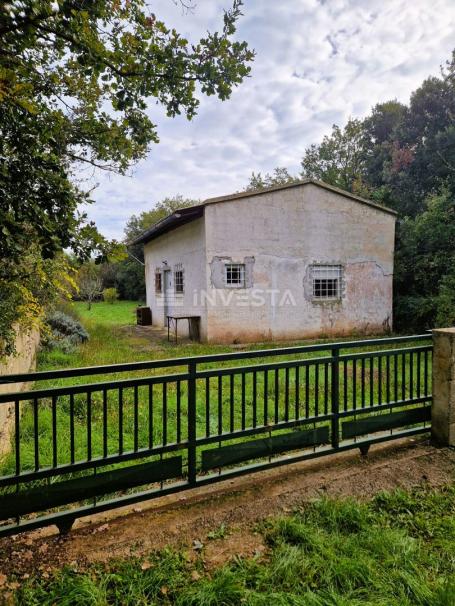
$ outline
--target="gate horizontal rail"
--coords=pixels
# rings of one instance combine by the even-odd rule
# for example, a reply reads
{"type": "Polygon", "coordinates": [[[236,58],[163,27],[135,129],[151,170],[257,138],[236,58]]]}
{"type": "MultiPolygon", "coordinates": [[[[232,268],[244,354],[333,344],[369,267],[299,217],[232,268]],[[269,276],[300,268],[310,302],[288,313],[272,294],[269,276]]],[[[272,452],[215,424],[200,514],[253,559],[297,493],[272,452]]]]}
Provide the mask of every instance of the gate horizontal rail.
{"type": "Polygon", "coordinates": [[[77,517],[268,468],[356,448],[365,454],[371,444],[429,431],[432,396],[431,373],[432,335],[419,335],[260,350],[1,376],[0,384],[34,383],[34,388],[0,395],[0,406],[7,406],[14,422],[10,451],[0,462],[0,536],[51,524],[66,531],[77,517]],[[96,377],[95,382],[77,382],[84,377],[96,377]],[[166,374],[153,374],[164,369],[166,374]]]}

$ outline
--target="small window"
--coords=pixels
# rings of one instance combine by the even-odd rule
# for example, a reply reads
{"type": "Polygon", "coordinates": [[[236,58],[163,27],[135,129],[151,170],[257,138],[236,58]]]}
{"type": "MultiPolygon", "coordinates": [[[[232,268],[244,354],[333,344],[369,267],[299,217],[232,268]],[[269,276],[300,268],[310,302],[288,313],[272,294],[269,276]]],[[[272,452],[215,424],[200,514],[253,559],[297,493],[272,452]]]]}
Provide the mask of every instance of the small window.
{"type": "Polygon", "coordinates": [[[312,295],[314,299],[321,300],[332,300],[341,298],[341,287],[342,267],[338,265],[318,265],[311,268],[312,278],[312,295]]]}
{"type": "Polygon", "coordinates": [[[174,282],[175,292],[178,293],[183,293],[184,291],[184,274],[183,269],[179,269],[174,271],[174,282]]]}
{"type": "Polygon", "coordinates": [[[155,272],[155,292],[157,293],[161,293],[162,291],[162,275],[161,271],[157,270],[155,272]]]}
{"type": "Polygon", "coordinates": [[[226,286],[231,287],[243,287],[245,284],[245,264],[225,264],[225,282],[226,286]]]}

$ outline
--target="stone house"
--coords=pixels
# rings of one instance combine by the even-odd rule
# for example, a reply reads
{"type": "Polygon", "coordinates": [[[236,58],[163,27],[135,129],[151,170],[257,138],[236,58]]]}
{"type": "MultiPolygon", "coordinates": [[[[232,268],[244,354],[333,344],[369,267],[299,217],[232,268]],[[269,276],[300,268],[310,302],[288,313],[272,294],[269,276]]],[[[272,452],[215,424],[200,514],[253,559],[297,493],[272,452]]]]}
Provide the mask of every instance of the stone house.
{"type": "MultiPolygon", "coordinates": [[[[394,244],[396,212],[321,182],[306,180],[297,183],[209,199],[196,206],[176,211],[147,230],[133,243],[144,243],[147,304],[151,308],[153,324],[160,325],[191,316],[198,324],[201,341],[226,343],[298,339],[310,337],[385,333],[392,329],[392,291],[394,244]]],[[[187,331],[186,322],[179,322],[179,334],[187,331]]]]}

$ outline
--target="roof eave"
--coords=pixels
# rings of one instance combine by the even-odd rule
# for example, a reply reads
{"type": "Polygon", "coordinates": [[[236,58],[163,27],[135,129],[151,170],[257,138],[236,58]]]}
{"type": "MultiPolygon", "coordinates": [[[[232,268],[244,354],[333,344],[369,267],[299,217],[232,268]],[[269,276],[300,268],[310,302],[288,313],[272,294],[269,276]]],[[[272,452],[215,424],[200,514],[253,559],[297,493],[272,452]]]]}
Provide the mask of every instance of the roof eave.
{"type": "Polygon", "coordinates": [[[201,205],[181,209],[162,219],[136,238],[127,243],[128,246],[140,244],[145,244],[154,239],[193,220],[202,216],[203,212],[203,206],[201,205]]]}

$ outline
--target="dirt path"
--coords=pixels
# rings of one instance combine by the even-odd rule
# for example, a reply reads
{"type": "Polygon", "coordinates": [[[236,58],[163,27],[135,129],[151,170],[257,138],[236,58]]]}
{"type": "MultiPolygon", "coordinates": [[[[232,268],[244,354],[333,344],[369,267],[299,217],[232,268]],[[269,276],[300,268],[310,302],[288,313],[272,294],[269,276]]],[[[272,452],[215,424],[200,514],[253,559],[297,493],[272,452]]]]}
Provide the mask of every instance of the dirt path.
{"type": "Polygon", "coordinates": [[[259,533],[255,533],[255,525],[269,516],[291,511],[303,502],[325,495],[336,496],[353,496],[364,500],[382,490],[390,490],[399,487],[406,489],[422,485],[440,486],[453,480],[455,468],[455,450],[435,449],[423,440],[404,440],[399,443],[373,447],[366,459],[354,452],[297,464],[227,481],[220,484],[150,501],[134,508],[126,508],[79,521],[73,531],[65,537],[56,536],[50,528],[0,540],[0,573],[20,572],[26,578],[29,573],[40,571],[46,576],[51,568],[67,564],[82,570],[88,563],[133,555],[139,556],[167,546],[182,548],[192,556],[202,557],[207,568],[217,566],[234,555],[251,555],[265,550],[259,533]]]}

